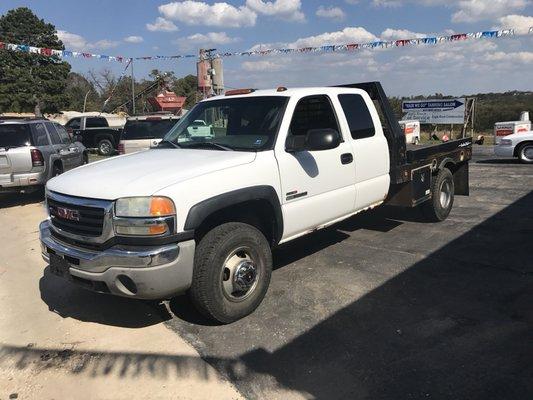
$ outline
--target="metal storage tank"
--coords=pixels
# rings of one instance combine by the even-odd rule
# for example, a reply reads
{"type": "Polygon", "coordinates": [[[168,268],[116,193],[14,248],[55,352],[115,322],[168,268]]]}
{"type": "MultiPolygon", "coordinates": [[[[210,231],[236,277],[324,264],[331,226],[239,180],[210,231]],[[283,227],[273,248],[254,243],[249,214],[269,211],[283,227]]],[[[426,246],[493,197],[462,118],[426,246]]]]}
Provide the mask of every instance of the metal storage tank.
{"type": "Polygon", "coordinates": [[[211,77],[209,73],[210,67],[211,69],[209,60],[202,60],[197,63],[197,66],[198,87],[201,91],[205,91],[210,89],[212,85],[211,77]]]}
{"type": "Polygon", "coordinates": [[[216,93],[221,93],[224,89],[224,83],[223,68],[222,59],[220,58],[214,58],[212,61],[212,68],[214,72],[212,78],[212,80],[213,88],[216,93]]]}

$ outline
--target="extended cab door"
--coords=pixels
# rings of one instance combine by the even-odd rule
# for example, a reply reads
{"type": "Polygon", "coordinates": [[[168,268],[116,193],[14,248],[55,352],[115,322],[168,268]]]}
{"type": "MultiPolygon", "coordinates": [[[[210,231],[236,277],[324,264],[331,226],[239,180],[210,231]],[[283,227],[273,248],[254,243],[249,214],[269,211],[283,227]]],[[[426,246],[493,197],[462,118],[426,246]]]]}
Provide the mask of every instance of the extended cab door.
{"type": "Polygon", "coordinates": [[[276,146],[275,153],[279,167],[282,191],[282,207],[284,219],[284,229],[283,240],[296,236],[350,214],[353,210],[355,195],[355,172],[353,161],[352,147],[345,134],[342,135],[343,140],[338,147],[329,150],[288,152],[285,145],[288,136],[305,136],[310,129],[333,129],[342,134],[338,121],[338,117],[331,98],[327,95],[319,94],[298,99],[293,97],[289,102],[276,146]]]}
{"type": "Polygon", "coordinates": [[[348,139],[352,146],[354,155],[356,195],[355,209],[360,210],[370,206],[379,204],[384,200],[388,193],[390,181],[389,166],[390,161],[388,144],[383,132],[379,116],[375,107],[369,96],[365,92],[357,93],[338,93],[338,100],[342,108],[340,121],[343,129],[349,132],[348,139]]]}

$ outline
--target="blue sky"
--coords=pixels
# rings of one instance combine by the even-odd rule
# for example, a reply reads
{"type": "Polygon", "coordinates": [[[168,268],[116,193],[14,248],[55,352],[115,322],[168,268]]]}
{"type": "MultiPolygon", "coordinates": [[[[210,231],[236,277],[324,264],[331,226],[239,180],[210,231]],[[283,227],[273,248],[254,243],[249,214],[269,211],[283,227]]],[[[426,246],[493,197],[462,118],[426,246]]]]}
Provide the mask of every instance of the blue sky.
{"type": "MultiPolygon", "coordinates": [[[[418,35],[468,32],[496,28],[513,28],[525,30],[533,25],[533,0],[527,0],[301,0],[242,0],[222,2],[210,1],[96,0],[90,1],[58,0],[37,1],[1,0],[0,9],[1,14],[14,7],[28,6],[40,17],[55,25],[67,49],[112,55],[134,56],[196,53],[198,48],[208,46],[223,50],[244,50],[259,46],[300,46],[365,42],[378,38],[387,39],[409,38],[418,35]]],[[[533,90],[533,34],[509,39],[474,41],[429,47],[406,48],[339,54],[317,54],[259,57],[243,57],[224,60],[226,86],[233,87],[309,86],[372,80],[381,80],[388,92],[394,95],[428,94],[438,92],[453,94],[510,90],[533,90]]],[[[135,63],[136,76],[146,76],[151,69],[172,70],[179,76],[195,72],[194,59],[177,61],[139,61],[135,63]]],[[[84,73],[109,69],[118,74],[123,67],[117,63],[108,63],[102,60],[70,60],[74,71],[84,73]]]]}

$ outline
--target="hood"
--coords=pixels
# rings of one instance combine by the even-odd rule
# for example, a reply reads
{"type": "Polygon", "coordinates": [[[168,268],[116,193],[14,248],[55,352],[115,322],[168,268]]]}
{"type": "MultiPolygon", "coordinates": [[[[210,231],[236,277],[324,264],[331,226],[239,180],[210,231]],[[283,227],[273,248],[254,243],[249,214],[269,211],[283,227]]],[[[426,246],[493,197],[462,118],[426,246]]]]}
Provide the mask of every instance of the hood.
{"type": "Polygon", "coordinates": [[[67,172],[47,182],[47,189],[59,193],[81,197],[114,200],[120,197],[137,196],[148,196],[170,185],[212,172],[253,162],[256,152],[249,152],[185,149],[156,149],[111,158],[98,162],[89,164],[67,172]]]}

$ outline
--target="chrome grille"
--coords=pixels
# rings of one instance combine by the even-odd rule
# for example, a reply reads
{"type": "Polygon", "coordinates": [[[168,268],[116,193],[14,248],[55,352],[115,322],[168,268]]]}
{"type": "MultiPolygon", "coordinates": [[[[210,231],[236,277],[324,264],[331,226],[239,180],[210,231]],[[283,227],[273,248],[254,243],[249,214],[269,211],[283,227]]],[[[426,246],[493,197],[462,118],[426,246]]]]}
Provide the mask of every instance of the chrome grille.
{"type": "Polygon", "coordinates": [[[47,202],[52,224],[56,227],[62,230],[73,234],[87,236],[102,236],[105,214],[105,209],[101,208],[91,207],[57,201],[48,197],[47,202]]]}

